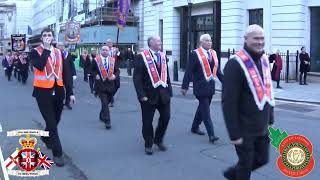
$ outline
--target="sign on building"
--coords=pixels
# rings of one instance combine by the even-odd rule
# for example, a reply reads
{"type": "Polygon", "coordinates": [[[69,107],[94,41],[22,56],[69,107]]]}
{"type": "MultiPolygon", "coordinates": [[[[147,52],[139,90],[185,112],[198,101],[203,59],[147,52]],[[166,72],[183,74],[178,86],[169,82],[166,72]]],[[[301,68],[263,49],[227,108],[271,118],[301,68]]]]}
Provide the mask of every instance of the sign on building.
{"type": "Polygon", "coordinates": [[[12,51],[25,51],[26,45],[26,34],[12,34],[11,37],[11,41],[12,51]]]}
{"type": "Polygon", "coordinates": [[[66,27],[64,39],[66,43],[72,43],[70,44],[79,43],[80,41],[80,30],[81,26],[79,22],[71,21],[71,20],[66,23],[66,27]]]}

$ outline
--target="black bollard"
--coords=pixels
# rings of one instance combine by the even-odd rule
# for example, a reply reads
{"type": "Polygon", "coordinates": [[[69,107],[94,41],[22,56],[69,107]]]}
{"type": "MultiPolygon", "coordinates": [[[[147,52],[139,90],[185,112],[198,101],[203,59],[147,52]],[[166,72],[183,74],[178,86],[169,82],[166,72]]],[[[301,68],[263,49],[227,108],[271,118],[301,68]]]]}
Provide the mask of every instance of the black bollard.
{"type": "Polygon", "coordinates": [[[174,61],[174,65],[173,72],[174,70],[173,75],[174,73],[173,81],[178,81],[178,62],[176,61],[174,61]]]}

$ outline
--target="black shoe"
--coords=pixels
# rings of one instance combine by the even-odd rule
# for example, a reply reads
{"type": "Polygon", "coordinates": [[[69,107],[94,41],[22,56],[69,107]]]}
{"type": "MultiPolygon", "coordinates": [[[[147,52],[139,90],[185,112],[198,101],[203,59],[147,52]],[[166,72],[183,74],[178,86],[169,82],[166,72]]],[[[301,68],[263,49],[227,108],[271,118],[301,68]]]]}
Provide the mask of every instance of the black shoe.
{"type": "Polygon", "coordinates": [[[215,136],[211,136],[210,138],[209,136],[209,140],[213,145],[215,142],[215,141],[219,140],[219,137],[215,136]]]}
{"type": "Polygon", "coordinates": [[[281,86],[277,86],[278,89],[282,89],[282,87],[281,86]]]}
{"type": "Polygon", "coordinates": [[[106,122],[105,126],[106,124],[106,129],[109,129],[107,130],[111,129],[111,123],[110,122],[106,122]]]}
{"type": "Polygon", "coordinates": [[[304,83],[304,85],[308,85],[308,83],[304,83]]]}
{"type": "Polygon", "coordinates": [[[52,149],[52,145],[44,138],[46,137],[41,136],[40,138],[45,145],[46,145],[47,149],[52,149]]]}
{"type": "Polygon", "coordinates": [[[64,105],[68,108],[66,109],[72,110],[72,106],[71,108],[70,104],[66,104],[64,105]]]}
{"type": "Polygon", "coordinates": [[[56,166],[61,167],[63,167],[65,164],[63,156],[59,157],[53,157],[53,160],[56,165],[56,166]]]}
{"type": "Polygon", "coordinates": [[[148,155],[152,155],[153,153],[152,147],[145,147],[145,153],[148,155]]]}
{"type": "Polygon", "coordinates": [[[191,131],[193,134],[202,135],[202,136],[206,134],[198,128],[199,129],[196,129],[192,128],[191,131]]]}
{"type": "Polygon", "coordinates": [[[230,168],[226,170],[223,172],[223,175],[226,179],[231,180],[235,180],[235,173],[234,172],[236,171],[231,170],[234,168],[230,168]]]}
{"type": "Polygon", "coordinates": [[[299,84],[302,85],[303,85],[301,81],[299,84]]]}
{"type": "Polygon", "coordinates": [[[159,146],[158,147],[160,151],[167,151],[167,148],[163,143],[159,143],[155,145],[159,146]]]}

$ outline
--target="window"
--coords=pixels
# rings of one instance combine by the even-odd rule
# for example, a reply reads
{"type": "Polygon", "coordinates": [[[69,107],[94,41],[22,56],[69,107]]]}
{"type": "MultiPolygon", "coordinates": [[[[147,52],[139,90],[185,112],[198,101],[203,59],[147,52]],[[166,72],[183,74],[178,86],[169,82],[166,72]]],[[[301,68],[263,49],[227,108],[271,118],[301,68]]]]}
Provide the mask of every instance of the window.
{"type": "Polygon", "coordinates": [[[191,49],[195,49],[195,48],[199,47],[200,43],[199,40],[201,35],[206,34],[210,34],[212,38],[213,36],[213,32],[214,28],[213,21],[213,15],[211,14],[206,15],[192,16],[191,23],[192,34],[191,41],[191,49]]]}
{"type": "Polygon", "coordinates": [[[263,27],[263,9],[253,9],[249,10],[249,25],[256,24],[261,25],[259,26],[263,27]]]}

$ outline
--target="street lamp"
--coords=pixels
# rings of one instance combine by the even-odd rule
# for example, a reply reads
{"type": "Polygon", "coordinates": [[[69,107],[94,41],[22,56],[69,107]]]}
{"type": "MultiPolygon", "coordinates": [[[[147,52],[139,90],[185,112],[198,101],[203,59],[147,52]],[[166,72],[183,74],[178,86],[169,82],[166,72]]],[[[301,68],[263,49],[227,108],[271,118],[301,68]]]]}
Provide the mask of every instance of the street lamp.
{"type": "Polygon", "coordinates": [[[191,31],[191,21],[192,13],[191,15],[192,9],[192,0],[187,0],[188,4],[188,45],[187,43],[188,48],[186,49],[188,49],[187,56],[187,63],[189,63],[189,59],[191,51],[191,34],[192,36],[191,31]]]}

